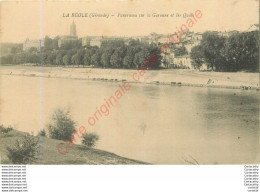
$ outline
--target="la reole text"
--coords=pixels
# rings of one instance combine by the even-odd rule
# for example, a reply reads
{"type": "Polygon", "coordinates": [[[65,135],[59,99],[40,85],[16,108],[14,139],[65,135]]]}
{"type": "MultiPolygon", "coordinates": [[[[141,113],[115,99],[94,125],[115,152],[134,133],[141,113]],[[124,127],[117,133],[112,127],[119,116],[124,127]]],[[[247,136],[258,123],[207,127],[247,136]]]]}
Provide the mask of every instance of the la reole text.
{"type": "Polygon", "coordinates": [[[86,13],[82,12],[76,12],[72,13],[63,13],[62,17],[78,17],[93,18],[109,18],[110,14],[106,13],[90,13],[84,12],[86,13]]]}

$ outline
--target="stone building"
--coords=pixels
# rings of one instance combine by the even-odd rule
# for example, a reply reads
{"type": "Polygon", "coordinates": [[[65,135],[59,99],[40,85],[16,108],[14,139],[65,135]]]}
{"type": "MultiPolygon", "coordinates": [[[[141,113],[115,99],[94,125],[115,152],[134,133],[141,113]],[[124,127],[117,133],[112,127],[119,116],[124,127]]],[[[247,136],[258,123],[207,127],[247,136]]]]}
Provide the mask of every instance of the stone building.
{"type": "Polygon", "coordinates": [[[175,67],[179,68],[190,69],[194,69],[194,68],[191,64],[191,62],[190,55],[183,55],[181,56],[175,56],[174,59],[173,64],[174,62],[175,67]]]}
{"type": "Polygon", "coordinates": [[[44,41],[42,40],[43,41],[37,40],[30,40],[27,38],[23,44],[23,51],[26,51],[30,49],[31,48],[37,48],[35,49],[40,50],[40,47],[44,47],[44,41]]]}
{"type": "Polygon", "coordinates": [[[70,35],[65,35],[59,36],[58,45],[59,48],[65,44],[69,42],[78,40],[78,38],[76,28],[76,24],[74,22],[73,20],[73,22],[70,26],[70,35]]]}

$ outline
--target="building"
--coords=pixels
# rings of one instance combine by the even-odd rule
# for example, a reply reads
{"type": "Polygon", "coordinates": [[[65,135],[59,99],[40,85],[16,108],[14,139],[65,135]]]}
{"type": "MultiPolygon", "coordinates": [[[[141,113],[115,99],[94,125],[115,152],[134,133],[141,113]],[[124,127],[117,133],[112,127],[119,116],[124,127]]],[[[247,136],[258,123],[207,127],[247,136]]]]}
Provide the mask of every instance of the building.
{"type": "Polygon", "coordinates": [[[174,65],[174,67],[178,68],[189,69],[194,69],[194,68],[191,64],[191,62],[190,55],[184,55],[180,56],[175,56],[173,61],[174,65]]]}
{"type": "Polygon", "coordinates": [[[78,37],[77,36],[73,36],[66,35],[62,36],[59,36],[58,45],[59,48],[65,44],[69,42],[78,40],[78,37]]]}
{"type": "Polygon", "coordinates": [[[23,50],[26,51],[30,49],[31,48],[37,48],[35,49],[40,50],[41,47],[44,47],[44,41],[36,40],[30,40],[27,38],[23,44],[23,50]]]}
{"type": "Polygon", "coordinates": [[[184,47],[185,47],[188,52],[189,55],[190,53],[192,48],[198,45],[200,45],[202,38],[202,33],[191,33],[187,35],[183,41],[183,43],[182,43],[184,47]]]}
{"type": "Polygon", "coordinates": [[[95,46],[100,47],[103,40],[104,42],[106,39],[106,38],[98,36],[85,36],[87,37],[82,37],[82,45],[83,47],[90,46],[95,46]]]}
{"type": "Polygon", "coordinates": [[[101,47],[101,44],[104,42],[115,40],[121,40],[125,42],[125,44],[129,44],[130,39],[125,37],[109,36],[86,36],[81,38],[82,42],[82,47],[93,46],[101,47]]]}
{"type": "Polygon", "coordinates": [[[78,40],[78,38],[76,28],[76,24],[74,22],[73,20],[73,22],[70,26],[70,35],[65,35],[59,36],[58,45],[59,48],[65,44],[69,42],[70,42],[78,40]]]}
{"type": "Polygon", "coordinates": [[[162,68],[178,68],[174,66],[174,52],[170,50],[170,51],[165,54],[161,53],[162,58],[161,65],[162,68]]]}
{"type": "Polygon", "coordinates": [[[70,27],[70,35],[73,36],[77,36],[76,25],[74,22],[74,20],[70,27]]]}
{"type": "Polygon", "coordinates": [[[101,36],[85,36],[87,37],[82,37],[82,45],[83,47],[90,46],[96,46],[100,48],[102,42],[108,40],[108,38],[101,36]]]}

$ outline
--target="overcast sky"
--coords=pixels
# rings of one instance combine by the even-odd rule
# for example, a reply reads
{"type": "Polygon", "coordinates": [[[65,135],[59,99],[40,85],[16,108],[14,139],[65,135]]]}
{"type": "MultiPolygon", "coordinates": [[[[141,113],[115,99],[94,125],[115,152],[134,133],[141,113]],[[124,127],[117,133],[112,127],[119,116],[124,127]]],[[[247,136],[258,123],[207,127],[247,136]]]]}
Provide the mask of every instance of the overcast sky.
{"type": "Polygon", "coordinates": [[[177,31],[176,27],[180,27],[184,23],[186,23],[187,18],[183,18],[183,13],[195,13],[196,10],[201,10],[202,16],[194,25],[191,30],[197,31],[214,30],[222,31],[235,30],[239,30],[243,31],[248,29],[250,25],[259,23],[258,1],[252,0],[241,0],[237,1],[231,0],[186,0],[178,1],[174,0],[160,1],[133,1],[120,1],[110,0],[108,3],[103,1],[80,2],[48,1],[42,2],[42,5],[39,1],[27,2],[1,2],[0,18],[1,30],[0,32],[1,42],[15,42],[22,43],[27,37],[31,39],[38,39],[47,35],[52,38],[58,35],[68,35],[70,24],[74,21],[77,26],[77,32],[79,37],[90,35],[96,36],[101,35],[106,35],[110,36],[115,35],[125,36],[146,35],[152,32],[160,33],[164,34],[173,33],[177,31]],[[104,13],[109,14],[109,18],[64,17],[62,16],[68,13],[71,15],[73,13],[104,13]],[[123,14],[145,14],[144,18],[123,18],[117,17],[118,13],[123,14]],[[175,17],[161,18],[149,17],[145,16],[149,13],[164,14],[175,14],[175,17]],[[176,17],[176,13],[180,13],[182,17],[176,17]]]}

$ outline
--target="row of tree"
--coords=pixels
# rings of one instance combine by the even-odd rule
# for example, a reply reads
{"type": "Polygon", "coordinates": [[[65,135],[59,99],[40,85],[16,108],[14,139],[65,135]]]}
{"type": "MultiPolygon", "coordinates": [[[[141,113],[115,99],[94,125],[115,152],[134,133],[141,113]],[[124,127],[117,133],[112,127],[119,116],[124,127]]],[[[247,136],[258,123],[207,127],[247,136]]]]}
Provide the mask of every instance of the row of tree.
{"type": "Polygon", "coordinates": [[[204,63],[211,69],[217,71],[231,71],[229,72],[238,71],[250,71],[255,72],[259,71],[259,50],[258,35],[258,31],[251,31],[253,32],[235,33],[228,37],[219,36],[217,33],[211,32],[205,32],[202,39],[201,44],[192,48],[190,55],[192,63],[196,68],[200,68],[204,63]]]}
{"type": "MultiPolygon", "coordinates": [[[[104,68],[138,68],[145,63],[145,58],[155,54],[159,57],[157,62],[154,68],[159,68],[161,62],[161,55],[158,44],[150,44],[143,43],[137,40],[131,40],[127,46],[124,41],[119,39],[117,40],[103,41],[100,47],[82,47],[80,40],[66,42],[60,47],[58,47],[58,37],[53,39],[46,36],[44,40],[44,46],[41,53],[36,48],[32,48],[27,51],[22,51],[20,45],[11,48],[11,52],[1,57],[1,64],[8,64],[39,63],[45,65],[68,66],[70,65],[79,66],[90,66],[104,68]]],[[[231,36],[227,37],[220,36],[217,32],[204,32],[200,45],[193,47],[190,54],[192,64],[194,67],[199,69],[204,63],[211,69],[217,71],[259,71],[259,53],[258,34],[257,30],[252,32],[243,32],[245,33],[234,32],[231,36]]],[[[184,46],[178,48],[170,44],[175,56],[179,56],[189,54],[184,46]]],[[[162,61],[165,63],[170,62],[171,64],[174,60],[166,55],[162,61]]],[[[10,49],[10,44],[8,48],[10,49]]]]}
{"type": "Polygon", "coordinates": [[[19,52],[2,57],[1,58],[2,63],[12,64],[35,63],[40,63],[40,61],[43,65],[47,65],[66,66],[73,65],[77,66],[81,65],[86,66],[91,66],[103,68],[138,68],[145,63],[145,57],[149,58],[155,53],[158,57],[158,62],[154,65],[154,69],[160,67],[161,57],[160,51],[158,46],[154,44],[148,44],[142,43],[137,40],[131,40],[127,46],[123,40],[113,40],[102,42],[102,43],[100,48],[96,46],[92,47],[87,47],[83,48],[77,41],[68,42],[58,49],[54,49],[55,45],[49,38],[45,38],[44,47],[42,50],[41,57],[39,52],[36,48],[32,48],[27,51],[19,52]]]}

